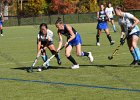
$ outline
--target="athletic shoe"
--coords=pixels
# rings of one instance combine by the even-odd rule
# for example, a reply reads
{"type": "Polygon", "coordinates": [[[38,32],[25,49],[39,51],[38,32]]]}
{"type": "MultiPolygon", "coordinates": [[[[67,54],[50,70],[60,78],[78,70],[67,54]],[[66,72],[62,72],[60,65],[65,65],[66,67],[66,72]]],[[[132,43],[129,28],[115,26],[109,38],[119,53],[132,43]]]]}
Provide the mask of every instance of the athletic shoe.
{"type": "Polygon", "coordinates": [[[87,52],[89,53],[88,57],[91,63],[92,62],[93,62],[94,59],[91,52],[87,52]]]}
{"type": "Polygon", "coordinates": [[[131,64],[129,65],[139,65],[138,61],[133,60],[131,64]]]}
{"type": "Polygon", "coordinates": [[[74,65],[70,67],[73,69],[78,69],[79,67],[79,65],[74,65]]]}
{"type": "Polygon", "coordinates": [[[111,41],[110,45],[113,45],[115,42],[116,41],[111,41]]]}
{"type": "Polygon", "coordinates": [[[47,69],[49,66],[49,62],[46,62],[46,65],[42,65],[47,69]]]}
{"type": "Polygon", "coordinates": [[[100,43],[98,42],[97,41],[96,46],[100,46],[100,43]]]}
{"type": "Polygon", "coordinates": [[[3,36],[3,34],[0,35],[3,36]]]}
{"type": "Polygon", "coordinates": [[[62,63],[60,59],[57,59],[57,60],[58,65],[62,65],[60,64],[62,63]]]}

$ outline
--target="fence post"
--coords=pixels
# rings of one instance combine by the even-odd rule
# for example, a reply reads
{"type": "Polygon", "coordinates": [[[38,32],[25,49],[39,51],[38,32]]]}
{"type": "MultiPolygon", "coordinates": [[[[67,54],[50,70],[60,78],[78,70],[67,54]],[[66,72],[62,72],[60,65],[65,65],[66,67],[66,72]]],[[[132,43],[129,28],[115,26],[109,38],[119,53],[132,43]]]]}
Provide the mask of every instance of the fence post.
{"type": "Polygon", "coordinates": [[[79,12],[78,15],[78,24],[80,22],[79,17],[79,12]]]}
{"type": "Polygon", "coordinates": [[[49,13],[48,17],[49,15],[49,22],[51,26],[51,15],[49,13]]]}
{"type": "Polygon", "coordinates": [[[63,13],[63,23],[65,23],[65,15],[63,13]]]}

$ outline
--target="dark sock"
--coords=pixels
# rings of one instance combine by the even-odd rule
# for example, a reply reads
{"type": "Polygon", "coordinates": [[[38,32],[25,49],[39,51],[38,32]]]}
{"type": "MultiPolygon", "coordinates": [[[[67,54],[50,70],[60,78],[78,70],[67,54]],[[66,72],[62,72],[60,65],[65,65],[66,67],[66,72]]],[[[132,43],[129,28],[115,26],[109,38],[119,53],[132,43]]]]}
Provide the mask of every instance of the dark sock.
{"type": "Polygon", "coordinates": [[[110,43],[111,43],[112,39],[111,40],[111,35],[109,35],[111,34],[107,35],[107,37],[110,43]]]}
{"type": "Polygon", "coordinates": [[[3,34],[3,29],[1,29],[1,34],[3,34]]]}
{"type": "Polygon", "coordinates": [[[56,60],[60,60],[60,58],[57,52],[53,50],[51,50],[51,52],[54,56],[55,53],[55,57],[58,59],[56,60]]]}
{"type": "Polygon", "coordinates": [[[71,56],[67,57],[74,65],[77,65],[77,63],[74,58],[70,55],[71,56]]]}
{"type": "Polygon", "coordinates": [[[84,52],[82,52],[81,56],[88,56],[89,54],[90,53],[84,52]]]}
{"type": "Polygon", "coordinates": [[[97,33],[96,37],[96,41],[99,42],[99,37],[100,37],[97,33]]]}

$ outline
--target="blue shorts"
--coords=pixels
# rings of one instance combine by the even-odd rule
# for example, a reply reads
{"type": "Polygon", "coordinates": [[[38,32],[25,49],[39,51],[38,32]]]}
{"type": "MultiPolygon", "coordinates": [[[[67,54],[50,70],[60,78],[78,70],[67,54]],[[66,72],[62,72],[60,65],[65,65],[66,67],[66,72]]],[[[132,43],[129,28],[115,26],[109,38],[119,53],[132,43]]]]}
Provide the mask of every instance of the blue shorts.
{"type": "Polygon", "coordinates": [[[82,41],[80,35],[77,33],[74,39],[67,43],[70,44],[68,45],[75,46],[79,44],[82,44],[82,41]]]}
{"type": "Polygon", "coordinates": [[[108,29],[108,25],[107,22],[98,22],[97,27],[97,29],[102,30],[108,29]]]}
{"type": "Polygon", "coordinates": [[[4,25],[3,24],[2,20],[1,22],[0,20],[0,26],[4,25]]]}

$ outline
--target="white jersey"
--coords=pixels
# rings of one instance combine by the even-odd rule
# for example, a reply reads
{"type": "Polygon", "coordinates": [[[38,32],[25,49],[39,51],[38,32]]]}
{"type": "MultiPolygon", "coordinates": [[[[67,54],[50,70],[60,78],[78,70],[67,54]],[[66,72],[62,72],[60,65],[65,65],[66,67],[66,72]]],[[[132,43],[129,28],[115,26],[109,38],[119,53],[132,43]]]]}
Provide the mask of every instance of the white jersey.
{"type": "Polygon", "coordinates": [[[114,11],[113,7],[108,8],[108,6],[105,10],[105,11],[109,16],[107,17],[112,18],[113,18],[113,11],[114,11]]]}
{"type": "Polygon", "coordinates": [[[53,41],[53,32],[51,30],[47,29],[47,36],[45,37],[42,33],[41,35],[39,31],[38,36],[38,40],[42,42],[47,42],[49,39],[49,41],[53,41]]]}
{"type": "MultiPolygon", "coordinates": [[[[123,18],[119,18],[118,23],[120,24],[118,25],[123,25],[126,35],[128,32],[128,28],[131,27],[134,22],[133,18],[134,16],[132,14],[128,13],[124,13],[123,18]]],[[[138,31],[140,31],[138,26],[136,24],[135,26],[129,34],[130,35],[138,31]]]]}

